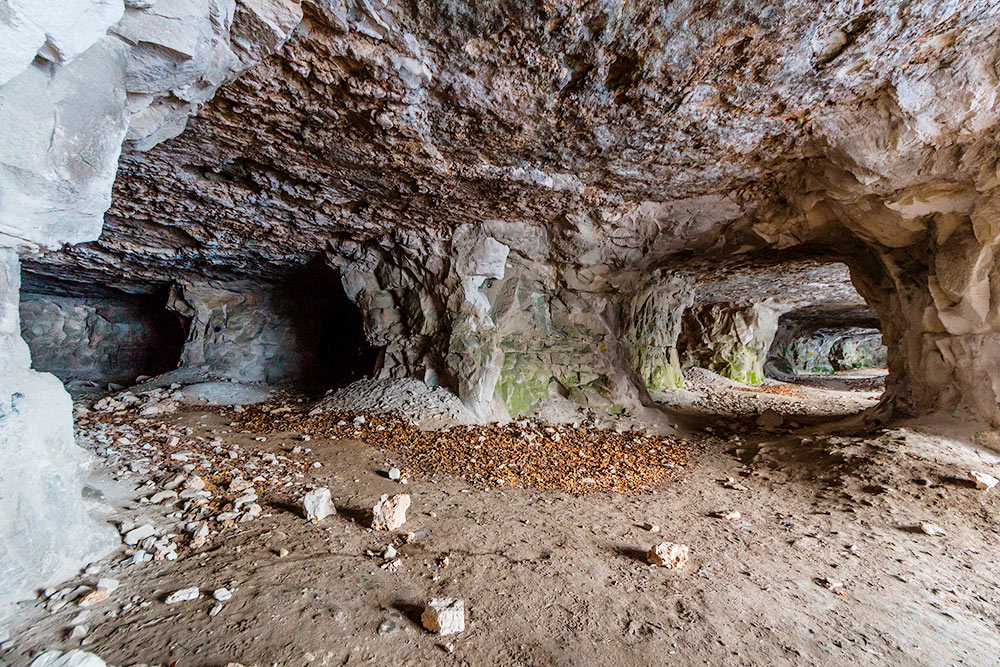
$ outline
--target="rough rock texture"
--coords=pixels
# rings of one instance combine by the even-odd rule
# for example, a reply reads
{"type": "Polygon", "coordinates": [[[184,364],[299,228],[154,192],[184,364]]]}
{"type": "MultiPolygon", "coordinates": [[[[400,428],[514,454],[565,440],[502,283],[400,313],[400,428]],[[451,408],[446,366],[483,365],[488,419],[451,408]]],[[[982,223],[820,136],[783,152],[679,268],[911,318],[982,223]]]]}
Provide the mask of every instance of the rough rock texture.
{"type": "MultiPolygon", "coordinates": [[[[453,389],[479,419],[517,415],[554,393],[596,406],[647,401],[646,388],[675,385],[684,354],[747,380],[756,380],[774,316],[791,308],[840,299],[807,278],[844,261],[863,298],[878,312],[889,353],[888,405],[909,413],[945,408],[1000,423],[1000,271],[993,262],[1000,235],[1000,170],[996,155],[1000,7],[991,0],[833,3],[816,0],[782,3],[495,3],[254,0],[162,0],[133,3],[103,38],[97,29],[111,14],[81,23],[97,41],[89,49],[63,47],[60,38],[0,89],[0,246],[40,252],[25,264],[30,272],[145,291],[155,287],[211,285],[244,304],[280,285],[290,270],[318,257],[339,268],[344,290],[361,308],[369,340],[385,348],[382,377],[415,377],[453,389]],[[43,250],[95,238],[110,203],[101,240],[57,253],[43,250]]],[[[200,328],[187,362],[240,374],[273,362],[265,344],[227,366],[220,360],[249,328],[248,317],[228,329],[228,309],[222,323],[200,328]]],[[[30,27],[16,27],[18,44],[34,44],[30,27]]]]}
{"type": "Polygon", "coordinates": [[[0,623],[8,616],[10,603],[31,595],[38,587],[61,581],[77,571],[81,563],[96,559],[118,543],[117,533],[108,526],[98,524],[86,513],[81,497],[87,460],[83,449],[74,444],[71,414],[71,399],[55,376],[30,370],[27,345],[20,339],[17,301],[19,282],[16,256],[12,250],[0,248],[0,584],[0,623]]]}
{"type": "Polygon", "coordinates": [[[0,253],[3,279],[0,283],[0,383],[0,455],[4,468],[0,481],[0,536],[3,543],[0,604],[11,602],[53,578],[62,578],[113,543],[110,533],[88,518],[81,502],[83,454],[72,441],[71,401],[55,377],[29,371],[27,349],[18,332],[18,257],[11,248],[23,252],[97,239],[108,206],[123,141],[129,132],[130,144],[141,150],[178,133],[191,113],[222,85],[278,48],[302,17],[296,0],[163,0],[151,3],[104,0],[73,0],[63,3],[6,0],[0,4],[0,37],[5,41],[0,64],[0,253]]]}
{"type": "Polygon", "coordinates": [[[103,240],[32,264],[32,270],[150,283],[201,277],[276,280],[284,269],[323,252],[344,269],[345,285],[364,311],[372,340],[389,340],[384,374],[418,376],[453,387],[480,416],[517,413],[547,394],[563,393],[606,402],[642,398],[641,378],[660,387],[674,379],[669,341],[651,341],[645,352],[625,345],[628,314],[653,271],[678,268],[681,253],[717,256],[790,249],[842,259],[851,265],[886,324],[889,347],[907,347],[893,365],[900,408],[972,407],[984,418],[1000,417],[994,402],[976,398],[994,373],[970,368],[974,352],[993,335],[993,308],[979,296],[992,270],[993,234],[987,221],[997,178],[991,151],[996,127],[996,5],[988,2],[839,3],[574,5],[343,4],[305,1],[303,21],[278,53],[219,91],[184,134],[145,153],[126,150],[103,240]],[[487,236],[510,250],[502,279],[469,274],[471,237],[487,236]],[[926,263],[925,270],[895,270],[903,260],[926,263]],[[964,387],[941,393],[937,375],[964,387]],[[977,321],[967,333],[955,322],[977,321]]]}
{"type": "Polygon", "coordinates": [[[175,369],[178,365],[184,334],[181,320],[166,310],[162,300],[152,297],[93,298],[28,294],[23,296],[20,304],[21,332],[30,349],[34,369],[52,373],[65,382],[72,380],[123,383],[130,383],[141,375],[152,376],[175,369]]]}
{"type": "Polygon", "coordinates": [[[777,375],[807,373],[826,373],[854,368],[885,368],[887,363],[887,350],[883,344],[879,320],[876,314],[866,306],[838,304],[824,304],[795,309],[785,313],[779,318],[778,329],[768,354],[768,367],[777,375]]]}
{"type": "Polygon", "coordinates": [[[682,332],[679,342],[684,367],[702,367],[739,382],[755,385],[761,384],[764,377],[764,363],[777,329],[779,313],[770,301],[759,304],[710,304],[686,310],[683,315],[682,332]]]}
{"type": "Polygon", "coordinates": [[[155,3],[122,3],[118,0],[73,0],[67,3],[9,1],[0,15],[0,34],[11,47],[0,61],[0,186],[0,241],[7,245],[53,247],[96,239],[110,201],[123,139],[138,149],[146,149],[181,132],[189,115],[225,84],[278,48],[302,17],[297,0],[161,0],[155,3]]]}

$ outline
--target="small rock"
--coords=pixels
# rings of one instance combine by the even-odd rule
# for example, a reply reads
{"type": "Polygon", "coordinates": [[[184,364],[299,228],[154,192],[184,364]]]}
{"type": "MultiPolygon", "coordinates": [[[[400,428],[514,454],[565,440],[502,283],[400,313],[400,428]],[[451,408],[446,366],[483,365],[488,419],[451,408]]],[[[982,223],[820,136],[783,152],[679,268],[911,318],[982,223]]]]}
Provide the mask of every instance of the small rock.
{"type": "Polygon", "coordinates": [[[718,513],[720,518],[731,521],[736,521],[741,520],[742,516],[740,512],[735,510],[727,512],[723,511],[718,513]]]}
{"type": "Polygon", "coordinates": [[[378,634],[383,635],[389,634],[393,632],[397,629],[397,624],[393,621],[387,619],[380,624],[378,628],[378,634]]]}
{"type": "Polygon", "coordinates": [[[283,558],[289,555],[289,550],[286,548],[281,548],[277,550],[277,555],[279,558],[283,558]]]}
{"type": "Polygon", "coordinates": [[[352,420],[354,424],[365,424],[367,419],[363,416],[357,416],[352,420]]]}
{"type": "Polygon", "coordinates": [[[177,498],[178,496],[177,492],[172,490],[162,490],[150,497],[149,502],[153,504],[157,504],[177,498]]]}
{"type": "Polygon", "coordinates": [[[394,481],[398,481],[401,477],[401,472],[399,468],[393,467],[388,472],[388,478],[394,481]]]}
{"type": "Polygon", "coordinates": [[[155,528],[150,524],[145,524],[145,525],[129,530],[124,537],[124,541],[126,545],[133,546],[137,544],[141,541],[155,534],[155,528]]]}
{"type": "Polygon", "coordinates": [[[67,652],[55,651],[48,651],[38,656],[30,663],[30,667],[106,667],[106,663],[95,654],[78,650],[72,650],[67,652]]]}
{"type": "Polygon", "coordinates": [[[87,593],[78,601],[78,605],[85,608],[95,605],[108,599],[110,594],[109,591],[98,588],[87,593]]]}
{"type": "Polygon", "coordinates": [[[169,595],[165,600],[166,604],[170,605],[193,600],[198,599],[200,596],[199,588],[195,586],[179,590],[169,595]]]}
{"type": "Polygon", "coordinates": [[[78,625],[73,628],[70,634],[69,639],[72,641],[79,641],[83,639],[86,635],[89,629],[87,625],[78,625]]]}
{"type": "Polygon", "coordinates": [[[976,471],[970,471],[968,474],[969,479],[974,482],[977,489],[984,490],[990,489],[996,486],[1000,481],[996,478],[988,474],[976,471]]]}
{"type": "Polygon", "coordinates": [[[222,611],[223,607],[223,603],[217,603],[209,610],[209,616],[214,617],[218,615],[222,611]]]}
{"type": "Polygon", "coordinates": [[[305,518],[310,521],[317,522],[331,515],[336,515],[336,509],[333,503],[331,494],[328,488],[322,487],[313,490],[306,494],[303,499],[303,505],[305,518]]]}
{"type": "Polygon", "coordinates": [[[213,597],[216,601],[220,602],[224,602],[230,600],[233,594],[229,589],[224,587],[216,589],[213,593],[213,597]]]}
{"type": "Polygon", "coordinates": [[[648,551],[646,555],[649,563],[654,565],[671,569],[678,569],[682,567],[687,563],[689,556],[689,549],[687,545],[668,542],[664,542],[654,547],[648,551]]]}
{"type": "Polygon", "coordinates": [[[115,591],[120,585],[117,579],[109,578],[102,578],[98,580],[96,588],[99,590],[104,590],[109,594],[115,591]]]}
{"type": "Polygon", "coordinates": [[[377,530],[393,531],[405,524],[406,518],[405,513],[412,503],[409,494],[397,494],[390,497],[388,494],[383,494],[378,502],[373,508],[372,529],[377,530]]]}
{"type": "Polygon", "coordinates": [[[935,524],[928,522],[922,522],[919,527],[922,532],[928,535],[933,536],[937,536],[944,535],[945,531],[940,527],[935,524]]]}
{"type": "Polygon", "coordinates": [[[768,408],[756,419],[756,424],[762,428],[767,429],[772,429],[780,427],[785,421],[783,417],[773,409],[768,408]]]}
{"type": "Polygon", "coordinates": [[[383,553],[383,558],[389,560],[395,558],[397,555],[397,551],[392,545],[388,545],[385,549],[383,553]]]}
{"type": "Polygon", "coordinates": [[[422,624],[428,630],[444,636],[460,633],[465,630],[464,613],[464,601],[452,598],[434,598],[426,605],[421,617],[422,624]]]}
{"type": "Polygon", "coordinates": [[[205,488],[206,484],[204,480],[200,476],[194,475],[187,479],[184,484],[184,488],[199,491],[205,488]]]}

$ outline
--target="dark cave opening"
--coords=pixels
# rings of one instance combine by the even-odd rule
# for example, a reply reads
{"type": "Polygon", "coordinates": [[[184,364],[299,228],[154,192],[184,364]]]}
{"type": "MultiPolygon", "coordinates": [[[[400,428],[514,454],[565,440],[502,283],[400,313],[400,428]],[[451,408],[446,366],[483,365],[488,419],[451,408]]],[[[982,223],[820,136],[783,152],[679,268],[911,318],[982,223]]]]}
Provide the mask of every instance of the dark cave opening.
{"type": "Polygon", "coordinates": [[[31,351],[33,368],[53,373],[71,388],[112,384],[129,385],[144,376],[152,376],[177,369],[187,334],[188,321],[166,307],[167,288],[154,288],[137,294],[93,284],[71,283],[25,272],[20,302],[21,332],[31,351]]]}
{"type": "Polygon", "coordinates": [[[361,312],[344,291],[338,271],[320,260],[315,260],[292,273],[280,287],[288,301],[294,335],[304,358],[303,371],[297,384],[300,389],[313,395],[346,386],[355,381],[374,374],[380,359],[381,348],[371,345],[366,336],[361,312]]]}

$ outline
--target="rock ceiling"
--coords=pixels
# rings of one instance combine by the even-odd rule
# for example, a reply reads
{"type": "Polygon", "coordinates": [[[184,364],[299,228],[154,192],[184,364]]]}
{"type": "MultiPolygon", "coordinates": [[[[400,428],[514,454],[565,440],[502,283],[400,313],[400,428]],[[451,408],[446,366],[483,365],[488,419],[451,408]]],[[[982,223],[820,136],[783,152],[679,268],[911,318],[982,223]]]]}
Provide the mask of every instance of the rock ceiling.
{"type": "Polygon", "coordinates": [[[101,240],[31,260],[29,271],[135,287],[187,275],[274,278],[286,267],[348,242],[397,243],[413,234],[445,235],[460,224],[488,221],[524,226],[547,238],[547,259],[558,262],[590,261],[610,268],[658,266],[683,253],[716,253],[817,243],[844,252],[846,235],[890,244],[919,227],[897,213],[909,203],[919,208],[926,194],[912,191],[949,173],[936,194],[949,199],[980,187],[996,157],[982,157],[992,139],[995,97],[997,8],[988,2],[868,2],[513,2],[459,3],[419,0],[411,5],[311,0],[303,3],[304,20],[280,51],[219,90],[177,137],[146,151],[142,141],[126,144],[101,240]]]}

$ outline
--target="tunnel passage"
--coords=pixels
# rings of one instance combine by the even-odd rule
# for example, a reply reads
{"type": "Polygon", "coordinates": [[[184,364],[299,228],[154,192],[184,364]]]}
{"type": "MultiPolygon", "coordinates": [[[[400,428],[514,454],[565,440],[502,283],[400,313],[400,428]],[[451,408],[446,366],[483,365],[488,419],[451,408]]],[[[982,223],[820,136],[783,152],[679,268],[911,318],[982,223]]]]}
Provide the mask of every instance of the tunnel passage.
{"type": "Polygon", "coordinates": [[[864,306],[814,306],[785,313],[779,318],[777,332],[769,350],[765,369],[769,377],[780,378],[784,375],[826,374],[855,369],[883,369],[887,367],[887,349],[883,343],[879,320],[874,312],[864,306]]]}
{"type": "Polygon", "coordinates": [[[157,375],[177,368],[186,335],[187,321],[166,308],[167,293],[165,287],[139,293],[129,293],[112,288],[89,284],[62,282],[25,272],[20,298],[21,335],[29,345],[34,369],[52,373],[70,385],[99,384],[132,384],[137,377],[157,375]]]}
{"type": "Polygon", "coordinates": [[[291,271],[281,279],[271,284],[243,281],[224,283],[186,283],[175,291],[170,307],[193,320],[181,359],[181,366],[198,369],[205,374],[238,381],[283,385],[312,394],[343,386],[374,371],[381,350],[370,345],[365,335],[361,313],[344,292],[337,271],[317,261],[291,271]]]}
{"type": "Polygon", "coordinates": [[[320,261],[313,261],[291,275],[279,288],[294,306],[290,315],[295,337],[303,347],[304,357],[312,359],[313,369],[303,376],[302,389],[314,393],[340,388],[364,377],[373,375],[381,354],[381,349],[369,343],[364,330],[364,322],[358,307],[349,299],[342,286],[338,271],[320,261]]]}

